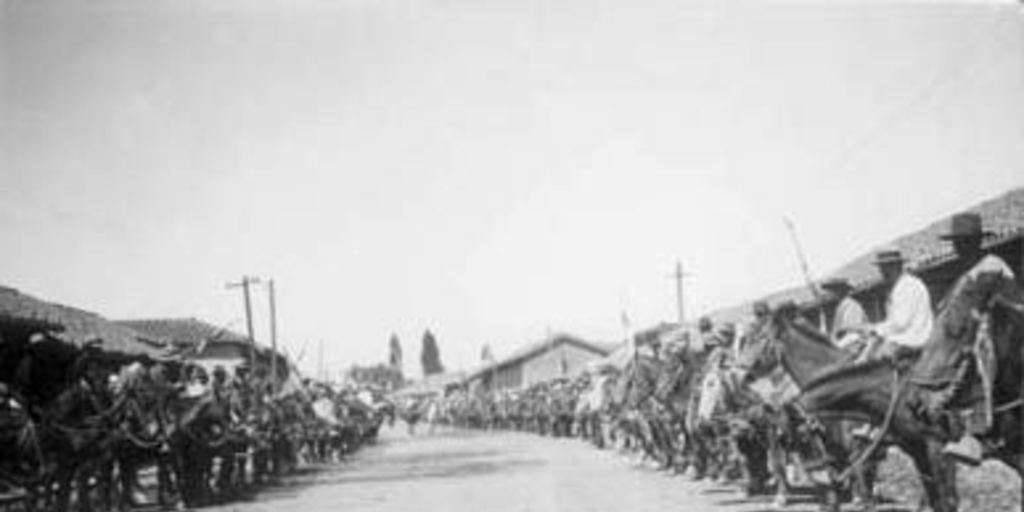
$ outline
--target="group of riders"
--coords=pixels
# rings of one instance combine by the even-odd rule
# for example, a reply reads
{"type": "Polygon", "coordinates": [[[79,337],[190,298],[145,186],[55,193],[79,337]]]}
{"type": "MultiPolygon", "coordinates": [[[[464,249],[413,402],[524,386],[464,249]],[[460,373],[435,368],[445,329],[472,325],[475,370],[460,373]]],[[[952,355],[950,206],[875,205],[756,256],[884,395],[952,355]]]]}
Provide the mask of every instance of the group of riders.
{"type": "Polygon", "coordinates": [[[883,249],[874,257],[887,291],[884,319],[873,323],[853,295],[854,285],[842,279],[829,279],[821,288],[838,302],[828,332],[792,304],[755,303],[753,321],[740,327],[701,318],[697,331],[663,343],[658,335],[637,336],[632,357],[626,365],[599,365],[572,378],[562,378],[514,391],[485,391],[457,386],[441,397],[399,405],[400,415],[426,419],[430,423],[469,428],[518,430],[559,437],[583,437],[599,447],[614,446],[636,452],[668,469],[689,473],[694,477],[743,481],[749,494],[774,493],[776,506],[786,505],[794,478],[817,490],[822,508],[835,511],[847,499],[867,510],[875,509],[874,483],[876,468],[888,447],[898,447],[913,459],[925,490],[923,504],[938,512],[957,511],[956,465],[994,457],[1022,473],[1021,361],[1024,350],[1024,292],[1007,262],[982,250],[985,231],[977,214],[955,215],[948,235],[957,255],[954,284],[935,307],[926,284],[910,270],[899,250],[883,249]]]}
{"type": "Polygon", "coordinates": [[[99,338],[81,345],[67,342],[59,332],[28,333],[15,333],[0,340],[0,494],[21,496],[17,506],[23,510],[121,510],[158,504],[166,508],[192,508],[234,500],[278,475],[293,471],[301,464],[334,463],[375,438],[382,422],[392,417],[393,410],[380,392],[367,389],[337,388],[310,380],[273,381],[264,368],[204,366],[190,360],[129,356],[105,350],[99,338]]]}

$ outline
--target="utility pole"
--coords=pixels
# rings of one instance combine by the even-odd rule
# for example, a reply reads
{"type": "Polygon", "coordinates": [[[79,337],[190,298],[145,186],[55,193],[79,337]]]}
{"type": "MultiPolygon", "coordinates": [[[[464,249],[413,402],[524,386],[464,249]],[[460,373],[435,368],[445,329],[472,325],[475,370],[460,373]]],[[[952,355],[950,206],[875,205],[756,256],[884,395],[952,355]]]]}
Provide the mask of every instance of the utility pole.
{"type": "Polygon", "coordinates": [[[327,382],[326,368],[324,364],[323,357],[323,340],[321,339],[318,346],[318,373],[322,382],[327,382]]]}
{"type": "Polygon", "coordinates": [[[228,283],[225,288],[230,289],[242,288],[243,294],[246,317],[247,331],[248,338],[250,345],[250,370],[254,375],[256,370],[255,352],[255,343],[252,313],[250,287],[255,284],[261,283],[257,278],[248,276],[243,276],[240,282],[232,283],[228,283]]]}
{"type": "Polygon", "coordinates": [[[678,321],[681,326],[685,321],[684,281],[686,278],[691,276],[691,274],[685,272],[681,262],[677,261],[675,271],[672,277],[676,283],[677,308],[678,316],[678,321]]]}
{"type": "Polygon", "coordinates": [[[270,279],[268,283],[268,288],[270,316],[270,334],[272,350],[271,365],[271,387],[272,393],[276,394],[278,390],[277,385],[279,380],[278,373],[277,330],[276,305],[276,296],[274,279],[270,279]]]}

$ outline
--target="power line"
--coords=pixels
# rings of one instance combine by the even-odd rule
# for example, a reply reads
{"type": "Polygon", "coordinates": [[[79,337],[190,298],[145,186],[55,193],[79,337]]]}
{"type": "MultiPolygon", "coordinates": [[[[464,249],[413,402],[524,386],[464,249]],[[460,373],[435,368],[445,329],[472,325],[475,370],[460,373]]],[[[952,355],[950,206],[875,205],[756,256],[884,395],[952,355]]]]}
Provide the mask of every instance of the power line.
{"type": "Polygon", "coordinates": [[[981,43],[974,44],[966,63],[960,65],[952,66],[938,73],[920,87],[907,102],[891,111],[886,115],[871,129],[866,132],[849,147],[843,151],[827,165],[823,167],[823,172],[829,173],[845,166],[856,156],[860,154],[882,134],[886,132],[909,114],[914,109],[935,95],[942,87],[966,75],[969,70],[977,70],[982,60],[970,58],[978,52],[977,48],[984,43],[998,43],[999,25],[1004,24],[1003,17],[999,17],[985,33],[988,37],[981,43]]]}

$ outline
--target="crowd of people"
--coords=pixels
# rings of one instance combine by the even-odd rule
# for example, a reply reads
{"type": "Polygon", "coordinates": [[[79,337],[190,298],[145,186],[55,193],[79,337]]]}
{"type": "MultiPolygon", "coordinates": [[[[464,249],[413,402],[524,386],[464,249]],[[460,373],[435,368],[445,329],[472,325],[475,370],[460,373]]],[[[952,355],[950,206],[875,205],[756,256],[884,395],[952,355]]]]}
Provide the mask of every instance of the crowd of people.
{"type": "Polygon", "coordinates": [[[874,257],[887,291],[885,316],[872,322],[852,293],[854,285],[840,277],[823,282],[822,287],[837,303],[828,334],[792,304],[754,303],[752,321],[741,326],[701,318],[696,330],[664,342],[657,334],[636,336],[627,365],[598,364],[571,378],[561,378],[514,390],[490,390],[465,384],[448,389],[445,395],[398,405],[400,409],[417,409],[429,424],[478,429],[507,429],[549,436],[583,438],[602,448],[611,446],[638,453],[666,468],[700,479],[740,480],[751,494],[774,493],[777,506],[787,504],[794,474],[820,491],[821,506],[835,511],[846,498],[871,511],[875,506],[874,483],[877,465],[887,446],[896,446],[915,459],[930,506],[937,511],[957,511],[956,463],[979,464],[983,458],[997,458],[1021,473],[1021,348],[1024,344],[1024,294],[1008,263],[982,250],[983,231],[979,216],[967,214],[954,217],[949,235],[957,256],[955,283],[936,308],[927,287],[896,249],[882,249],[874,257]]]}
{"type": "Polygon", "coordinates": [[[166,508],[191,508],[230,501],[303,464],[334,463],[376,438],[379,427],[393,414],[381,391],[333,386],[309,380],[272,380],[265,368],[257,367],[255,373],[244,363],[231,370],[223,366],[204,366],[189,360],[129,356],[104,350],[102,339],[80,346],[61,339],[60,335],[43,332],[0,340],[0,487],[21,497],[17,506],[24,510],[124,510],[154,503],[166,508]]]}

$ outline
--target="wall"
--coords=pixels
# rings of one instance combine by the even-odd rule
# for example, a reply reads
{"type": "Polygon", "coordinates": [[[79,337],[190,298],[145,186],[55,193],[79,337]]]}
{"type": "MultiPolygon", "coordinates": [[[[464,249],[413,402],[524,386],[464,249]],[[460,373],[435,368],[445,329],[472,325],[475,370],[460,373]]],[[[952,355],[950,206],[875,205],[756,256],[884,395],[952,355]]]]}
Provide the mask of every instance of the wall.
{"type": "Polygon", "coordinates": [[[247,364],[249,356],[249,351],[244,345],[223,343],[209,343],[202,352],[192,360],[211,373],[216,366],[221,366],[225,368],[229,374],[233,374],[236,367],[243,364],[247,364]]]}
{"type": "Polygon", "coordinates": [[[498,369],[493,373],[492,382],[492,389],[501,390],[522,388],[523,382],[523,367],[521,363],[511,365],[498,369]]]}
{"type": "Polygon", "coordinates": [[[584,370],[586,363],[602,356],[594,352],[570,343],[560,343],[555,347],[521,363],[522,369],[522,385],[526,387],[537,383],[551,380],[556,378],[573,376],[584,370]]]}

